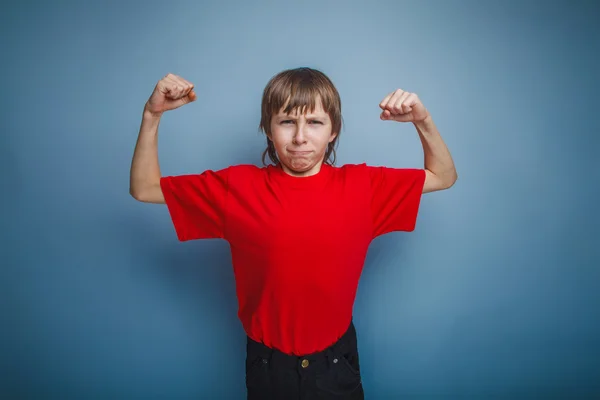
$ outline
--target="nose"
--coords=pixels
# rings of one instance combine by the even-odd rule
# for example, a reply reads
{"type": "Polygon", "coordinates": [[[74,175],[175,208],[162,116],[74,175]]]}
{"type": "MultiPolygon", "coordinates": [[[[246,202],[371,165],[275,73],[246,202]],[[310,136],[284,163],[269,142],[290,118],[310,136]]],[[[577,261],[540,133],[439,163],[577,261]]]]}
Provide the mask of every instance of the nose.
{"type": "Polygon", "coordinates": [[[302,123],[298,123],[297,126],[293,139],[294,144],[302,144],[306,143],[306,139],[304,130],[306,125],[302,123]]]}

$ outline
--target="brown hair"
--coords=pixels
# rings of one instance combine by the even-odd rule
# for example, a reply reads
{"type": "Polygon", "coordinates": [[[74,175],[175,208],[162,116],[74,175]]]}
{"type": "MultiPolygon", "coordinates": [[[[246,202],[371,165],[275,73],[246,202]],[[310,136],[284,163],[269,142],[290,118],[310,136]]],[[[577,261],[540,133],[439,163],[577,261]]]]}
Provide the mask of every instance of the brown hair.
{"type": "Polygon", "coordinates": [[[330,79],[323,72],[307,67],[284,70],[271,78],[264,90],[261,108],[261,120],[258,128],[266,133],[267,147],[262,155],[262,161],[266,166],[265,159],[267,155],[274,164],[280,163],[273,143],[269,138],[271,134],[271,119],[273,115],[277,114],[286,103],[285,114],[297,109],[313,112],[316,106],[316,99],[320,98],[323,109],[329,116],[332,122],[332,133],[337,133],[335,139],[329,143],[324,158],[324,162],[331,165],[335,164],[336,156],[335,149],[342,127],[341,104],[339,93],[330,79]]]}

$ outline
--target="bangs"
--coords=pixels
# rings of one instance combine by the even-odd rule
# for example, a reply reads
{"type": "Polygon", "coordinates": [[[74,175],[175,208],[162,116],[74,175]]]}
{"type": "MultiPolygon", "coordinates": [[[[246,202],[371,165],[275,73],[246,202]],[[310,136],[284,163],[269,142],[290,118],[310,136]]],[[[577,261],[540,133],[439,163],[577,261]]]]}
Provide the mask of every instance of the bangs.
{"type": "MultiPolygon", "coordinates": [[[[270,107],[270,114],[277,115],[284,106],[283,112],[286,114],[297,113],[304,114],[308,112],[314,112],[317,105],[317,101],[323,97],[318,88],[313,85],[301,83],[294,85],[295,82],[286,82],[279,90],[275,90],[272,94],[273,98],[269,101],[270,107]]],[[[327,109],[321,100],[323,109],[327,109]]]]}
{"type": "Polygon", "coordinates": [[[272,82],[273,84],[270,89],[266,94],[266,105],[268,109],[268,114],[276,116],[284,106],[283,112],[287,114],[298,112],[304,114],[307,112],[314,112],[319,100],[324,111],[330,114],[334,113],[335,94],[331,87],[331,83],[326,81],[323,77],[308,70],[302,70],[291,73],[282,75],[279,80],[272,82]]]}

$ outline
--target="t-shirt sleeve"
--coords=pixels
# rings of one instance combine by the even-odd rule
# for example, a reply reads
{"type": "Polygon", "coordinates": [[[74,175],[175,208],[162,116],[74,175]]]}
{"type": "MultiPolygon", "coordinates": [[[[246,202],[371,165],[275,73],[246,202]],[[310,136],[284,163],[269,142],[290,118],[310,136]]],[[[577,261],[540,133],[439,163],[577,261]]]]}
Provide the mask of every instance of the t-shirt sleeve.
{"type": "Polygon", "coordinates": [[[393,231],[413,231],[415,227],[425,179],[425,169],[420,169],[377,167],[368,167],[370,179],[371,199],[371,211],[373,222],[373,238],[393,231]]]}
{"type": "Polygon", "coordinates": [[[160,183],[164,198],[178,238],[181,241],[224,237],[224,231],[226,204],[230,169],[226,168],[218,171],[207,170],[200,174],[194,174],[162,177],[160,183]]]}

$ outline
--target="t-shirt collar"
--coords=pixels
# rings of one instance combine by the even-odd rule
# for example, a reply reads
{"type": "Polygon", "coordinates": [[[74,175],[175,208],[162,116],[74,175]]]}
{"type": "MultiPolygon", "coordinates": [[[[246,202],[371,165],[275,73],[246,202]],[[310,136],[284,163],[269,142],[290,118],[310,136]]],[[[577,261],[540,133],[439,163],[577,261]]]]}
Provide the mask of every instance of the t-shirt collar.
{"type": "Polygon", "coordinates": [[[267,166],[272,177],[285,186],[297,188],[313,188],[322,184],[326,179],[330,172],[331,166],[325,163],[323,163],[320,168],[319,172],[313,175],[304,177],[293,176],[284,171],[281,164],[267,166]]]}

